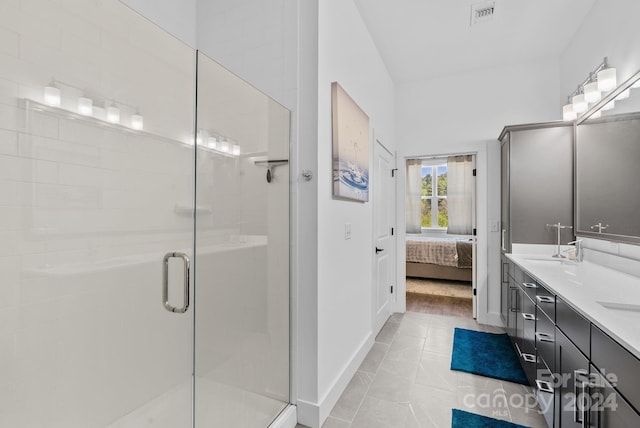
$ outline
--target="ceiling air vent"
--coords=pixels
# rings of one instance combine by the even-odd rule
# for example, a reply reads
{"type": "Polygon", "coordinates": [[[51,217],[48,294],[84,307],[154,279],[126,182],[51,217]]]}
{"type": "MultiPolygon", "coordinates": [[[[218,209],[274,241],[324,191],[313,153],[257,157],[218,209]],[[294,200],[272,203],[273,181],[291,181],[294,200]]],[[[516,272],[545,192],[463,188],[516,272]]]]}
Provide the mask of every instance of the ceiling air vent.
{"type": "Polygon", "coordinates": [[[471,26],[480,23],[492,20],[495,12],[495,1],[485,2],[473,4],[471,6],[471,26]]]}

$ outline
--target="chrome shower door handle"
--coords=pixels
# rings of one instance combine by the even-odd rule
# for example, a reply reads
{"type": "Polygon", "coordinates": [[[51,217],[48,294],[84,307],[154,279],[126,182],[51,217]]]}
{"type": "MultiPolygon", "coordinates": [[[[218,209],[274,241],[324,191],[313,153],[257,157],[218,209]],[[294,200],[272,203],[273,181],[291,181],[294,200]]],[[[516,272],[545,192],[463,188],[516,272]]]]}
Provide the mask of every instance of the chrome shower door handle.
{"type": "Polygon", "coordinates": [[[185,313],[188,309],[189,305],[190,271],[190,262],[189,258],[185,253],[177,252],[166,253],[163,259],[163,274],[162,283],[163,289],[162,294],[163,304],[166,310],[173,313],[185,313]],[[183,301],[183,306],[179,307],[172,306],[169,302],[168,288],[169,282],[168,276],[169,268],[169,260],[172,258],[180,258],[183,262],[183,288],[184,292],[183,301]]]}

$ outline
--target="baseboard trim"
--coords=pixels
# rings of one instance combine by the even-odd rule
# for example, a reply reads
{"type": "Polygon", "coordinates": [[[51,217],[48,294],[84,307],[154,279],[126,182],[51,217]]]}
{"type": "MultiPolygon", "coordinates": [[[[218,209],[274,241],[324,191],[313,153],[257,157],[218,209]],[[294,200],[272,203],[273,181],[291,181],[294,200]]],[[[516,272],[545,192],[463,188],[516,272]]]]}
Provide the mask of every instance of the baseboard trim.
{"type": "Polygon", "coordinates": [[[504,327],[504,325],[502,321],[500,313],[492,312],[487,312],[486,315],[485,324],[486,324],[498,327],[504,327]]]}
{"type": "Polygon", "coordinates": [[[360,345],[348,363],[340,374],[336,378],[328,390],[321,399],[319,403],[313,403],[302,400],[297,400],[297,407],[298,423],[313,428],[320,428],[326,419],[362,363],[374,344],[374,336],[370,332],[360,345]]]}
{"type": "Polygon", "coordinates": [[[297,417],[296,406],[289,404],[272,423],[268,428],[295,428],[297,423],[297,417]]]}

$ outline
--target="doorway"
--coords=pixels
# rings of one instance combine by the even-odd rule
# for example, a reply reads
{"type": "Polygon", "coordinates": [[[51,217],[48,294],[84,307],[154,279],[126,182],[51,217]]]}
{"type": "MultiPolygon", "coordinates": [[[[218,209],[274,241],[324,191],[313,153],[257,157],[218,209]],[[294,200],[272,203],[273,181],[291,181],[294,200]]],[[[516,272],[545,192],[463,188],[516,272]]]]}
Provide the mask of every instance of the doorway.
{"type": "Polygon", "coordinates": [[[476,154],[458,154],[409,158],[406,162],[406,196],[405,200],[406,226],[406,251],[405,255],[406,271],[406,311],[424,312],[441,315],[475,318],[477,314],[475,294],[476,284],[476,187],[475,178],[476,154]]]}

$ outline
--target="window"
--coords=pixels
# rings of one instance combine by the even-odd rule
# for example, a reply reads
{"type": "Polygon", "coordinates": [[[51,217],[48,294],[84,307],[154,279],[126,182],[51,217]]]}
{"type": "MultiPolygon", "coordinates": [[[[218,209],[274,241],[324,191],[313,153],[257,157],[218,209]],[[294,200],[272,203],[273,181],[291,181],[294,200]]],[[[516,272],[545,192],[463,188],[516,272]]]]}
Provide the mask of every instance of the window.
{"type": "Polygon", "coordinates": [[[422,209],[421,224],[422,228],[447,228],[448,224],[447,201],[447,164],[437,164],[439,165],[422,166],[422,209]]]}

